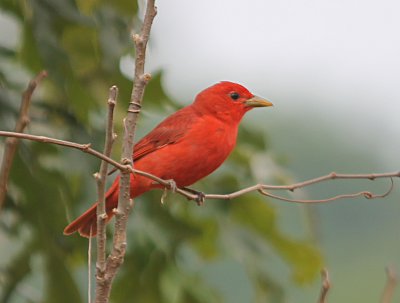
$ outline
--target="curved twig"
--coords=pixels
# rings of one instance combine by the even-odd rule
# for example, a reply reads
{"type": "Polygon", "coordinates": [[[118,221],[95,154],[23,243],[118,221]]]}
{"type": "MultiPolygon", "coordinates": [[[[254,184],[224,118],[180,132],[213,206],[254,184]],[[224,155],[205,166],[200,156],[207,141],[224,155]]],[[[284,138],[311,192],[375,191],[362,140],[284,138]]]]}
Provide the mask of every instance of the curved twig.
{"type": "Polygon", "coordinates": [[[293,199],[287,198],[277,195],[272,194],[262,189],[258,189],[258,192],[266,196],[279,200],[287,202],[298,203],[324,203],[342,199],[350,198],[354,198],[362,196],[367,199],[372,199],[381,198],[385,197],[391,193],[394,187],[393,177],[389,177],[391,182],[390,186],[388,190],[381,194],[375,194],[369,191],[363,191],[354,193],[346,194],[340,194],[329,198],[321,199],[293,199]]]}
{"type": "MultiPolygon", "coordinates": [[[[11,170],[13,160],[18,144],[18,139],[9,137],[6,142],[2,161],[0,171],[0,211],[1,211],[7,191],[7,186],[9,174],[11,170]]],[[[47,71],[42,71],[32,80],[31,80],[27,88],[24,92],[22,96],[22,100],[18,119],[16,123],[15,130],[16,133],[22,133],[30,121],[29,116],[29,109],[31,101],[32,96],[35,90],[38,85],[47,75],[47,71]]]]}

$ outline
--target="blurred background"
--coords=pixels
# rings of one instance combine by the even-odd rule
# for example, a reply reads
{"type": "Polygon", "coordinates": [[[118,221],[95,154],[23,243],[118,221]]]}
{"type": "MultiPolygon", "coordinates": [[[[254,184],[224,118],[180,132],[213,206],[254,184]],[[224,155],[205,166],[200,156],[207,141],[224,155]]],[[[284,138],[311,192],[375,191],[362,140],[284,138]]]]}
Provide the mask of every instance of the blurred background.
{"type": "MultiPolygon", "coordinates": [[[[253,111],[244,118],[236,150],[219,170],[195,185],[196,189],[209,193],[227,193],[255,183],[288,184],[336,171],[346,173],[398,171],[400,75],[399,5],[397,1],[234,1],[184,1],[159,1],[148,52],[147,70],[154,76],[147,88],[137,138],[141,137],[166,116],[190,102],[199,91],[221,80],[238,82],[274,103],[275,108],[253,111]]],[[[400,248],[399,235],[400,193],[397,181],[393,193],[383,200],[354,199],[308,206],[275,201],[251,194],[229,201],[209,201],[201,208],[177,195],[169,194],[165,205],[160,204],[161,192],[151,192],[139,198],[130,219],[127,257],[113,288],[112,302],[315,302],[320,290],[319,270],[329,268],[333,286],[329,295],[332,302],[378,302],[385,283],[385,266],[398,268],[400,248]]],[[[0,5],[0,130],[14,129],[22,92],[31,78],[43,68],[50,73],[35,93],[28,132],[83,143],[91,142],[94,148],[102,150],[108,88],[115,83],[120,90],[116,121],[119,134],[131,90],[134,48],[129,35],[140,27],[144,3],[124,0],[26,1],[1,0],[0,5]]],[[[92,174],[98,170],[100,161],[81,152],[39,143],[25,141],[20,144],[10,178],[9,191],[4,208],[0,212],[0,302],[85,302],[87,295],[87,240],[78,236],[64,237],[63,227],[96,200],[96,187],[92,174]]],[[[384,181],[335,181],[294,192],[290,197],[305,198],[324,198],[334,194],[365,190],[384,192],[390,184],[384,181]]],[[[115,143],[113,157],[119,159],[121,140],[115,143]]],[[[0,156],[5,142],[0,139],[0,156]]]]}

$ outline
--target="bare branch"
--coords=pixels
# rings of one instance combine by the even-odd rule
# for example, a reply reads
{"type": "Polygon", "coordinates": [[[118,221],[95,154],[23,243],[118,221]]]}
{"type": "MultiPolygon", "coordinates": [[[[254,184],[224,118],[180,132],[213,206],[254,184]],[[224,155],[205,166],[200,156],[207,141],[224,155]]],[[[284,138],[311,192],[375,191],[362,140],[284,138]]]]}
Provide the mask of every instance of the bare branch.
{"type": "Polygon", "coordinates": [[[385,197],[391,193],[394,187],[393,179],[394,178],[390,177],[391,184],[387,191],[381,194],[375,194],[369,191],[364,191],[348,194],[340,194],[329,198],[323,199],[307,199],[309,200],[301,199],[293,199],[287,198],[277,195],[272,194],[262,189],[257,190],[261,193],[261,194],[276,199],[283,201],[297,203],[324,203],[333,201],[341,199],[361,197],[363,197],[367,199],[372,199],[381,198],[385,197]]]}
{"type": "MultiPolygon", "coordinates": [[[[147,43],[149,38],[151,27],[154,19],[157,13],[154,0],[148,0],[145,16],[140,34],[133,35],[136,50],[135,57],[135,63],[134,80],[130,103],[128,108],[128,112],[124,122],[124,135],[121,160],[122,164],[130,164],[133,168],[133,160],[132,158],[134,146],[134,141],[137,119],[141,109],[141,103],[143,98],[145,87],[151,78],[149,74],[144,74],[144,69],[147,43]]],[[[116,248],[126,241],[126,226],[127,216],[130,210],[129,202],[130,198],[130,172],[121,171],[118,207],[116,214],[116,226],[114,236],[114,247],[116,248]]],[[[118,248],[113,251],[118,251],[118,248]]]]}
{"type": "Polygon", "coordinates": [[[395,271],[392,267],[387,267],[386,270],[387,279],[383,293],[380,302],[383,303],[391,303],[393,298],[394,292],[397,285],[397,275],[395,271]]]}
{"type": "Polygon", "coordinates": [[[130,170],[127,166],[123,165],[116,161],[104,155],[100,152],[91,148],[91,143],[83,144],[76,143],[74,142],[57,139],[44,136],[27,134],[23,133],[10,132],[6,131],[0,131],[0,137],[12,137],[21,139],[25,139],[38,142],[51,144],[63,146],[76,149],[92,155],[100,159],[105,161],[114,166],[120,170],[130,170]]]}
{"type": "Polygon", "coordinates": [[[393,178],[400,178],[400,171],[396,172],[393,172],[377,174],[343,174],[331,173],[320,177],[289,185],[275,185],[257,184],[232,193],[223,195],[217,194],[207,194],[203,196],[207,199],[216,199],[229,200],[238,197],[247,193],[257,191],[266,196],[288,202],[297,203],[324,203],[346,198],[353,198],[362,196],[368,199],[382,198],[390,194],[393,188],[393,178]],[[335,180],[338,179],[366,179],[372,181],[378,179],[390,179],[391,184],[388,190],[382,194],[375,194],[368,191],[363,191],[355,193],[337,195],[326,199],[315,199],[311,200],[291,199],[269,193],[267,190],[284,190],[293,192],[295,189],[302,188],[319,183],[325,182],[329,180],[335,180]]]}
{"type": "MultiPolygon", "coordinates": [[[[345,198],[353,198],[362,196],[368,199],[373,199],[386,197],[393,190],[393,178],[400,178],[400,171],[393,172],[365,174],[344,174],[332,173],[316,178],[289,185],[278,185],[256,184],[228,194],[204,194],[201,199],[231,200],[245,194],[257,191],[264,195],[287,202],[296,203],[324,203],[345,198]],[[364,191],[350,194],[344,194],[325,199],[306,200],[285,198],[281,196],[274,195],[266,191],[279,190],[288,191],[292,192],[296,189],[336,179],[347,179],[368,180],[373,181],[377,179],[390,179],[391,185],[385,193],[381,194],[375,194],[368,191],[364,191]]],[[[82,144],[46,137],[14,132],[0,131],[0,136],[9,137],[13,137],[45,143],[54,144],[76,149],[92,155],[112,165],[119,170],[128,173],[137,174],[150,179],[159,184],[163,185],[166,189],[171,190],[185,197],[190,200],[199,201],[199,195],[188,190],[177,188],[173,186],[173,180],[166,180],[146,172],[134,169],[131,165],[124,165],[106,156],[90,147],[90,143],[86,144],[82,144]]]]}
{"type": "MultiPolygon", "coordinates": [[[[144,69],[147,43],[149,38],[151,27],[156,14],[155,0],[148,0],[145,16],[140,34],[134,35],[134,40],[136,49],[135,56],[135,67],[133,87],[129,106],[126,118],[124,120],[124,128],[125,126],[121,159],[121,164],[128,165],[133,169],[133,159],[132,159],[136,126],[138,116],[140,112],[145,87],[152,76],[144,73],[144,69]]],[[[103,281],[96,292],[96,303],[108,302],[113,279],[124,259],[126,248],[126,228],[128,215],[134,204],[130,197],[131,190],[130,185],[131,171],[127,170],[121,170],[119,185],[119,194],[118,207],[115,213],[116,217],[115,228],[113,240],[113,248],[110,255],[107,259],[105,272],[103,281]]]]}
{"type": "MultiPolygon", "coordinates": [[[[107,217],[105,203],[105,188],[108,166],[108,161],[102,160],[99,173],[94,174],[97,182],[98,199],[97,214],[97,252],[96,275],[96,292],[103,290],[102,284],[105,280],[106,268],[106,221],[107,217]]],[[[110,157],[113,143],[116,137],[114,130],[114,110],[116,103],[118,93],[118,89],[116,86],[112,86],[109,91],[109,95],[107,103],[108,105],[108,110],[106,131],[104,151],[103,153],[106,157],[110,157]]],[[[98,296],[104,295],[102,293],[98,296]]]]}
{"type": "Polygon", "coordinates": [[[326,268],[321,271],[321,277],[322,281],[320,295],[317,302],[320,303],[326,303],[327,301],[327,295],[331,285],[330,284],[329,274],[326,268]]]}
{"type": "MultiPolygon", "coordinates": [[[[116,161],[111,158],[106,156],[100,152],[90,147],[91,145],[90,143],[82,144],[77,143],[48,137],[28,134],[4,131],[0,131],[0,137],[11,137],[45,143],[63,146],[76,149],[94,156],[112,165],[119,170],[129,173],[137,174],[148,178],[164,186],[168,189],[170,189],[172,184],[171,180],[165,180],[146,172],[134,169],[129,165],[122,164],[116,161]]],[[[175,191],[191,200],[195,200],[197,196],[179,188],[175,191]]]]}
{"type": "MultiPolygon", "coordinates": [[[[10,137],[6,141],[5,146],[4,153],[0,170],[0,211],[1,211],[5,198],[7,191],[7,186],[9,175],[14,157],[17,147],[18,143],[18,139],[10,137]]],[[[43,78],[47,76],[47,71],[42,71],[32,80],[31,80],[27,88],[23,93],[22,98],[19,115],[18,119],[16,123],[15,132],[22,133],[26,127],[29,123],[29,109],[31,101],[32,96],[36,88],[43,78]]]]}

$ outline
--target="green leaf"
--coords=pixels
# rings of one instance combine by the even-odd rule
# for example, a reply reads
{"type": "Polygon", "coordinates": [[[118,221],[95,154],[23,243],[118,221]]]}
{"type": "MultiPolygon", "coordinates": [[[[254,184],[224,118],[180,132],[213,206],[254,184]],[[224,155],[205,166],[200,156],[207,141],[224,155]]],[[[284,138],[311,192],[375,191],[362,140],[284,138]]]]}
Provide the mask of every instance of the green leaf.
{"type": "Polygon", "coordinates": [[[44,302],[52,303],[53,302],[64,303],[77,302],[75,303],[83,302],[80,296],[80,293],[74,280],[70,273],[70,271],[67,267],[63,256],[58,252],[56,248],[49,248],[46,260],[47,262],[46,267],[48,275],[47,276],[47,287],[46,296],[44,302]]]}
{"type": "Polygon", "coordinates": [[[285,259],[292,267],[292,278],[299,283],[304,283],[313,281],[322,267],[322,259],[321,254],[310,241],[304,240],[294,240],[291,237],[280,232],[276,224],[276,215],[273,209],[259,197],[253,197],[250,199],[239,199],[233,204],[232,211],[232,216],[248,228],[258,233],[265,242],[273,247],[281,257],[285,259]]]}
{"type": "Polygon", "coordinates": [[[84,27],[76,25],[67,27],[64,30],[61,38],[61,42],[64,49],[69,55],[69,61],[74,72],[79,77],[84,77],[89,75],[97,70],[97,68],[101,63],[99,56],[98,33],[95,28],[84,27]]]}
{"type": "Polygon", "coordinates": [[[5,282],[2,286],[2,294],[0,298],[1,302],[5,303],[9,302],[16,289],[23,279],[29,275],[31,271],[30,263],[31,257],[34,252],[32,249],[32,243],[28,243],[27,245],[20,250],[19,254],[16,255],[5,269],[5,282]]]}

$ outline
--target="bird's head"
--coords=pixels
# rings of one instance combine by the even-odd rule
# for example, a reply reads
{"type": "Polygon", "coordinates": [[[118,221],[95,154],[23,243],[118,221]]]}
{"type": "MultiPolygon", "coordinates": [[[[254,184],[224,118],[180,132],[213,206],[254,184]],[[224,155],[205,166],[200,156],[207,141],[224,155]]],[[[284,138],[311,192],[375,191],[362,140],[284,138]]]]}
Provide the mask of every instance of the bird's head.
{"type": "Polygon", "coordinates": [[[274,105],[265,99],[254,95],[241,85],[234,83],[225,81],[216,84],[204,90],[198,94],[193,105],[197,110],[204,114],[209,114],[213,115],[217,118],[238,123],[246,112],[256,107],[266,107],[274,105]]]}

